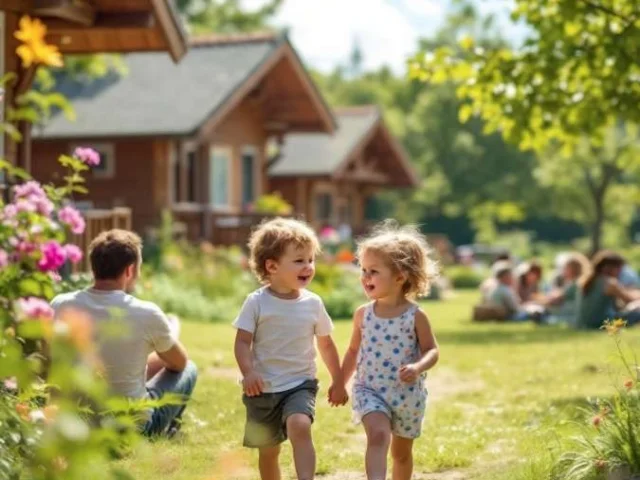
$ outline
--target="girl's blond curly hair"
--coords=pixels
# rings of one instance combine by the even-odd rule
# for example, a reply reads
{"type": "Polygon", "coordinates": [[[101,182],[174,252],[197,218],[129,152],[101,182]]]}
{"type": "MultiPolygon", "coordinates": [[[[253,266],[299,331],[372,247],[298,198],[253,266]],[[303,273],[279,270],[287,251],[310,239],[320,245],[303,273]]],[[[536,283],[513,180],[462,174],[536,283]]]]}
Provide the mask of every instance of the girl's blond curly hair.
{"type": "Polygon", "coordinates": [[[399,226],[395,220],[386,220],[375,227],[370,235],[357,242],[357,256],[360,260],[366,251],[379,255],[386,264],[394,271],[406,275],[407,279],[403,287],[403,293],[409,297],[415,297],[427,295],[433,282],[437,279],[439,271],[437,262],[432,258],[433,252],[424,235],[420,233],[417,227],[412,225],[399,226]]]}
{"type": "Polygon", "coordinates": [[[313,229],[303,221],[287,218],[276,217],[278,218],[263,221],[252,233],[248,241],[249,253],[249,265],[252,271],[261,283],[268,283],[269,275],[266,268],[267,260],[279,260],[285,252],[288,245],[292,244],[296,247],[311,249],[313,255],[318,255],[321,251],[320,243],[313,229]]]}

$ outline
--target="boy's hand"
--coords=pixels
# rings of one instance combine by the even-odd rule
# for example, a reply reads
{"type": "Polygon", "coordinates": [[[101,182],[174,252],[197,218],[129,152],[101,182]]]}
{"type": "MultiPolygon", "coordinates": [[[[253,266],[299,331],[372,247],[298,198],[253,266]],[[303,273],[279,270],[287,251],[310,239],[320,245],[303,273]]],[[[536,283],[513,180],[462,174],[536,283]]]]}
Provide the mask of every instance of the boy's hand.
{"type": "Polygon", "coordinates": [[[414,383],[419,378],[420,374],[419,370],[415,364],[408,364],[401,367],[399,371],[399,376],[400,380],[406,383],[414,383]]]}
{"type": "Polygon", "coordinates": [[[328,400],[331,406],[343,406],[348,402],[349,398],[348,394],[343,384],[339,383],[337,384],[332,384],[328,391],[328,400]]]}
{"type": "Polygon", "coordinates": [[[264,382],[260,375],[252,371],[248,375],[244,377],[242,381],[243,389],[244,393],[249,397],[258,396],[263,393],[264,387],[264,382]]]}

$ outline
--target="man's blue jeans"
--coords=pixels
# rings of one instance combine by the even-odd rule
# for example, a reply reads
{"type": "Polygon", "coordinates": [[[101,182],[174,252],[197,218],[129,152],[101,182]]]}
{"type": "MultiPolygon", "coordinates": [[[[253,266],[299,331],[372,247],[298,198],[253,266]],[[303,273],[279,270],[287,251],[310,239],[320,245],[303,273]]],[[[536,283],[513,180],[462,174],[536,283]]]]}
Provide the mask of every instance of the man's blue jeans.
{"type": "Polygon", "coordinates": [[[182,398],[182,403],[169,404],[154,408],[152,412],[151,416],[144,426],[142,432],[146,436],[156,436],[165,434],[169,426],[176,421],[180,421],[187,402],[190,398],[194,389],[197,379],[197,367],[192,361],[188,361],[186,368],[181,372],[174,372],[164,369],[147,382],[146,387],[150,398],[155,400],[160,399],[167,394],[175,394],[182,398]]]}

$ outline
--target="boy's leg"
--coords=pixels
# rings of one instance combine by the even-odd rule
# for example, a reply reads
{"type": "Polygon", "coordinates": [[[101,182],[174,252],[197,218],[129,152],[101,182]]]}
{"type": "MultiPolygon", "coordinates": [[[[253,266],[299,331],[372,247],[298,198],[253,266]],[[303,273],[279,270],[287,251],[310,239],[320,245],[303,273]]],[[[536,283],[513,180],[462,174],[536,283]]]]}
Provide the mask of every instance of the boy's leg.
{"type": "Polygon", "coordinates": [[[311,426],[315,417],[315,405],[318,388],[318,382],[314,380],[309,380],[288,392],[283,402],[282,418],[287,436],[290,440],[293,448],[294,459],[298,480],[311,480],[315,477],[316,459],[311,433],[311,426]]]}
{"type": "Polygon", "coordinates": [[[298,480],[311,480],[315,477],[316,459],[311,433],[312,420],[308,415],[301,413],[296,413],[289,416],[286,420],[286,424],[287,434],[291,442],[293,448],[294,460],[298,480]]]}
{"type": "Polygon", "coordinates": [[[369,480],[386,480],[387,455],[389,448],[391,433],[391,425],[389,417],[386,414],[379,411],[374,411],[365,415],[362,420],[367,437],[367,446],[365,459],[367,478],[369,480]]]}
{"type": "Polygon", "coordinates": [[[393,460],[393,471],[392,480],[411,480],[413,465],[412,449],[413,445],[413,439],[405,438],[394,435],[393,434],[391,446],[391,453],[393,460]]]}
{"type": "Polygon", "coordinates": [[[281,478],[279,464],[280,444],[272,447],[263,447],[259,449],[259,469],[262,480],[280,480],[281,478]]]}
{"type": "Polygon", "coordinates": [[[147,382],[147,389],[151,397],[158,400],[167,394],[174,394],[182,398],[182,402],[172,404],[164,405],[153,410],[152,417],[145,426],[143,433],[149,436],[159,435],[164,433],[173,421],[179,421],[186,407],[186,403],[190,398],[195,386],[197,379],[197,368],[193,362],[189,361],[185,369],[181,372],[174,372],[164,369],[147,382]]]}

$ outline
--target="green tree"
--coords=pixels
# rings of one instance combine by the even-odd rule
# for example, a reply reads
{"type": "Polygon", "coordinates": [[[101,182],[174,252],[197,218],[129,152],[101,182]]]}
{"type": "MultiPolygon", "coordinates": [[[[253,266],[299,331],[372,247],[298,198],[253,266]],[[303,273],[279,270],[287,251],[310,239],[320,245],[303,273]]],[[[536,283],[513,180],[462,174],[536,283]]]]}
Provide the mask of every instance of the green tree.
{"type": "Polygon", "coordinates": [[[638,204],[637,192],[630,180],[640,167],[640,158],[627,153],[635,142],[612,133],[621,122],[631,124],[640,121],[637,105],[640,100],[640,64],[637,60],[640,42],[640,8],[634,0],[516,0],[512,18],[526,22],[530,33],[521,48],[482,44],[468,36],[462,37],[456,46],[448,45],[422,51],[411,65],[411,77],[433,84],[456,82],[458,97],[465,101],[459,107],[460,120],[465,121],[475,115],[483,120],[485,133],[499,132],[507,141],[515,143],[523,149],[537,150],[539,161],[536,173],[542,187],[551,195],[554,213],[580,222],[589,230],[592,251],[601,247],[603,225],[612,225],[609,219],[616,219],[618,226],[625,227],[638,204]],[[612,200],[624,192],[624,205],[628,213],[619,212],[620,204],[612,200]]]}
{"type": "Polygon", "coordinates": [[[581,139],[574,148],[571,156],[567,157],[556,149],[540,155],[535,174],[541,185],[547,188],[552,200],[552,207],[556,214],[564,218],[576,221],[588,227],[590,234],[590,248],[593,253],[602,248],[605,230],[611,235],[610,240],[628,241],[628,231],[634,215],[636,206],[640,204],[640,189],[637,185],[640,180],[640,163],[636,160],[640,151],[637,130],[620,128],[608,129],[602,144],[595,144],[586,138],[581,139]]]}
{"type": "Polygon", "coordinates": [[[266,28],[268,20],[276,14],[281,5],[283,0],[270,0],[258,9],[250,11],[243,8],[240,0],[177,0],[176,7],[192,30],[196,33],[212,32],[223,33],[248,32],[266,28]]]}
{"type": "Polygon", "coordinates": [[[460,112],[464,119],[476,113],[485,120],[487,131],[500,131],[506,139],[519,143],[524,148],[543,148],[553,140],[560,140],[567,145],[575,145],[584,133],[604,138],[605,130],[619,120],[637,123],[640,119],[640,112],[636,107],[640,101],[640,65],[638,61],[640,50],[640,5],[634,0],[516,0],[512,17],[526,24],[530,33],[522,46],[518,49],[505,45],[488,48],[484,45],[477,46],[469,36],[460,40],[460,48],[448,46],[418,55],[412,65],[412,74],[419,78],[436,82],[454,80],[459,82],[458,94],[471,102],[460,112]]]}

